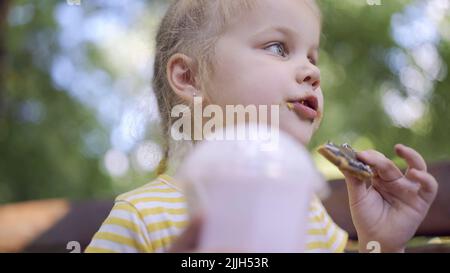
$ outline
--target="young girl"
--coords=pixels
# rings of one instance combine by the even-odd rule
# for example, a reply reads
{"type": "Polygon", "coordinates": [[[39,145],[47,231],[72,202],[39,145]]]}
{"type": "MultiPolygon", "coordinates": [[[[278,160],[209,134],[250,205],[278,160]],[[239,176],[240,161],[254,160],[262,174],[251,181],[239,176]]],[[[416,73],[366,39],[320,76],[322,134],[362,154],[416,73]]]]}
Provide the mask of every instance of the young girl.
{"type": "MultiPolygon", "coordinates": [[[[320,13],[314,0],[177,0],[170,7],[162,21],[157,37],[153,85],[158,101],[167,141],[165,157],[160,165],[159,176],[156,180],[128,193],[118,196],[110,214],[92,240],[85,252],[155,252],[195,250],[196,237],[201,227],[197,218],[188,226],[185,200],[179,186],[171,177],[176,170],[186,145],[171,141],[170,130],[174,121],[170,116],[171,109],[178,104],[192,105],[194,96],[201,96],[205,104],[226,105],[280,105],[279,121],[280,129],[294,137],[299,143],[307,145],[320,123],[323,110],[323,97],[320,85],[320,71],[317,64],[321,25],[320,13]]],[[[395,145],[396,153],[408,163],[409,167],[405,175],[388,159],[380,153],[371,150],[358,153],[358,158],[372,167],[377,172],[369,187],[362,181],[348,173],[344,173],[347,182],[352,218],[358,234],[360,251],[366,251],[369,241],[378,241],[383,252],[402,252],[424,218],[437,192],[437,182],[428,172],[424,159],[414,150],[403,145],[395,145]]],[[[307,252],[343,252],[348,235],[332,221],[319,200],[315,199],[311,205],[308,226],[307,252]]]]}

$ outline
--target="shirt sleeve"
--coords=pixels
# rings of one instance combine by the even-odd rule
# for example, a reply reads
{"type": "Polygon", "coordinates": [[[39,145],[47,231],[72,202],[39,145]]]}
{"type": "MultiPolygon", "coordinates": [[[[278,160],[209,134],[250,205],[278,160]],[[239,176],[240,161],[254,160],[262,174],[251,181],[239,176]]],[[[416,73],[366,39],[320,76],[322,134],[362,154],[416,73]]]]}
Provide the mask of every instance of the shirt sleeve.
{"type": "Polygon", "coordinates": [[[155,252],[148,237],[147,230],[143,220],[139,212],[133,204],[123,200],[116,201],[110,213],[98,231],[94,236],[85,251],[87,253],[142,253],[155,252]]]}
{"type": "Polygon", "coordinates": [[[343,253],[347,244],[348,240],[348,233],[339,227],[328,214],[322,203],[319,199],[315,198],[313,202],[314,208],[318,211],[321,216],[321,221],[325,227],[325,232],[324,232],[326,247],[329,252],[339,253],[343,253]]]}

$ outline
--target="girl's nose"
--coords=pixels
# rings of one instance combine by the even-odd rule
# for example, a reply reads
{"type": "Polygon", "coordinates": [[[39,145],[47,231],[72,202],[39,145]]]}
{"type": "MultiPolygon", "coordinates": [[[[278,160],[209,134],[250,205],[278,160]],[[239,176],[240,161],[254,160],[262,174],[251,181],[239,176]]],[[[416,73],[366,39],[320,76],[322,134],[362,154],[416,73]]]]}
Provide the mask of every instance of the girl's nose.
{"type": "Polygon", "coordinates": [[[309,83],[312,87],[314,91],[315,90],[320,86],[320,71],[318,67],[313,64],[309,63],[305,64],[298,68],[298,73],[297,71],[296,79],[299,84],[305,83],[309,83]]]}

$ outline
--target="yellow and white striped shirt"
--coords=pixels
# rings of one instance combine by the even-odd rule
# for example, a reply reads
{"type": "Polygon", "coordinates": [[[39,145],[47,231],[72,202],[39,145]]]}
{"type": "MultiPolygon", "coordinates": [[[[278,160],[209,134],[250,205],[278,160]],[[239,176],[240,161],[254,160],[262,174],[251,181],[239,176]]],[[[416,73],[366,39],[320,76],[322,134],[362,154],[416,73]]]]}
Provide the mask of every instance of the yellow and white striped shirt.
{"type": "MultiPolygon", "coordinates": [[[[157,179],[141,187],[117,197],[113,208],[85,251],[89,253],[102,252],[166,252],[174,240],[181,233],[188,223],[188,217],[186,203],[181,190],[172,183],[172,178],[167,175],[160,175],[157,179]]],[[[334,223],[319,200],[314,198],[310,207],[306,252],[343,252],[346,244],[348,235],[334,223]]]]}

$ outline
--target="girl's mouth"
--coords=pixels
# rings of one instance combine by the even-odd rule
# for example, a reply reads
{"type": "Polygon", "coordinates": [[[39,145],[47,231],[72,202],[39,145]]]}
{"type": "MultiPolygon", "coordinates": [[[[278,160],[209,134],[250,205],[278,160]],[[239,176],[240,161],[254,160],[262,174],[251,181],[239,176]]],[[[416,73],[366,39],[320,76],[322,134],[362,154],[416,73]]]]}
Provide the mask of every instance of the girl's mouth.
{"type": "Polygon", "coordinates": [[[293,111],[303,119],[307,119],[313,121],[319,116],[318,111],[318,101],[316,97],[312,96],[307,97],[296,100],[292,100],[287,102],[287,106],[289,110],[293,111]]]}

